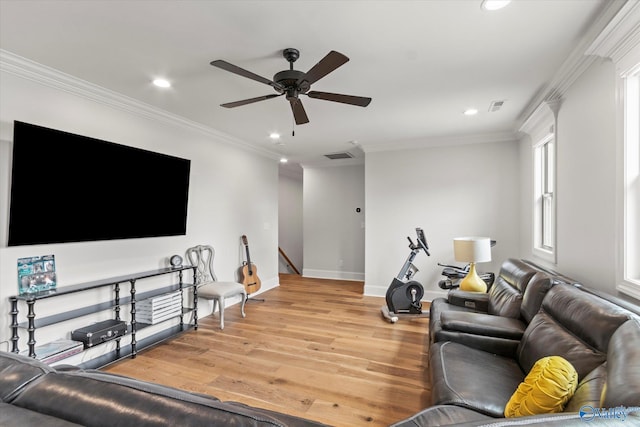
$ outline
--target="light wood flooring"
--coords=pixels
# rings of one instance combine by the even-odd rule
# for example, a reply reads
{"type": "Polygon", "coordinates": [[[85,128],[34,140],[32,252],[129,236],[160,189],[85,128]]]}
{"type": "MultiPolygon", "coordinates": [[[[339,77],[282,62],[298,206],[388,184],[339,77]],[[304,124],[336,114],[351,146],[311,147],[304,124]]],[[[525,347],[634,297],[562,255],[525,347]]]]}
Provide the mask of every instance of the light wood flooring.
{"type": "Polygon", "coordinates": [[[189,332],[139,353],[136,359],[126,359],[103,369],[107,371],[195,392],[209,394],[224,401],[229,400],[303,417],[335,426],[385,426],[405,418],[430,405],[430,391],[425,353],[428,329],[428,318],[401,319],[393,325],[382,318],[380,311],[384,298],[362,296],[363,282],[303,278],[296,275],[281,275],[279,287],[260,294],[265,302],[249,301],[246,306],[246,319],[240,316],[239,305],[228,307],[225,313],[225,330],[219,330],[217,314],[200,319],[198,330],[189,332]]]}

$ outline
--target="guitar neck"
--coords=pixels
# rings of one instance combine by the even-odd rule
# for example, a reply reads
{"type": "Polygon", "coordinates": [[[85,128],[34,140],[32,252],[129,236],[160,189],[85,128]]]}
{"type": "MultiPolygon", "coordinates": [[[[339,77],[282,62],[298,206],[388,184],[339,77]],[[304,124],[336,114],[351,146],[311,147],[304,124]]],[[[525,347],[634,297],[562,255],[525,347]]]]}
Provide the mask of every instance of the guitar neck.
{"type": "Polygon", "coordinates": [[[242,239],[243,243],[245,247],[247,260],[247,265],[249,274],[251,275],[253,274],[252,269],[252,264],[250,259],[250,255],[247,237],[243,234],[242,239]]]}
{"type": "Polygon", "coordinates": [[[252,264],[250,259],[250,255],[248,246],[246,246],[246,248],[247,264],[249,273],[252,274],[252,264]]]}

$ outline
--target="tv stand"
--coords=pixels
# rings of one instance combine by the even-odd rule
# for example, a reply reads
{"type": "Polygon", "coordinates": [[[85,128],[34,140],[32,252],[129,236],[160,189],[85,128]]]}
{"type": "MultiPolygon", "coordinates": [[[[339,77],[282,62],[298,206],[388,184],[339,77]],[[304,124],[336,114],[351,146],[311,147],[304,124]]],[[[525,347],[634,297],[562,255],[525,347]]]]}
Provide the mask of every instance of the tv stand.
{"type": "Polygon", "coordinates": [[[28,330],[28,356],[37,358],[35,333],[38,328],[53,325],[73,319],[107,310],[114,311],[114,320],[121,320],[121,307],[128,304],[130,316],[130,332],[123,336],[115,339],[116,349],[80,365],[84,368],[98,368],[126,357],[135,358],[138,351],[192,328],[198,330],[197,303],[197,288],[194,283],[184,284],[183,279],[183,271],[193,269],[195,279],[196,267],[187,265],[173,268],[165,268],[62,287],[54,290],[31,294],[10,297],[11,307],[11,325],[12,335],[10,340],[13,353],[19,353],[19,329],[28,330]],[[182,299],[178,325],[168,326],[159,332],[138,341],[137,334],[140,330],[152,325],[139,322],[136,318],[136,302],[164,294],[177,291],[183,296],[183,291],[191,287],[193,295],[193,307],[185,307],[182,299]],[[38,318],[35,313],[36,302],[107,287],[112,287],[114,292],[112,300],[67,311],[60,311],[54,314],[38,318]],[[177,272],[179,279],[178,283],[137,294],[136,281],[177,272]],[[19,322],[19,307],[22,303],[27,305],[26,321],[19,322]],[[193,322],[184,324],[184,314],[193,313],[193,322]],[[129,287],[129,296],[121,297],[122,285],[129,287]],[[121,340],[130,335],[130,341],[127,346],[121,347],[121,340]]]}

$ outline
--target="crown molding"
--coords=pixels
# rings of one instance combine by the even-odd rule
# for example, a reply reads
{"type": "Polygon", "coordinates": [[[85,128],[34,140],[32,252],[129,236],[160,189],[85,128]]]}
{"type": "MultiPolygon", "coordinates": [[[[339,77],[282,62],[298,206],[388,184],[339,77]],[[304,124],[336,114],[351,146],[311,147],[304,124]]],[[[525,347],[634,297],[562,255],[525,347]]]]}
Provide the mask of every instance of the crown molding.
{"type": "Polygon", "coordinates": [[[358,158],[341,159],[333,160],[327,160],[311,161],[301,162],[300,165],[303,169],[310,168],[317,168],[340,167],[344,166],[365,165],[365,157],[360,157],[358,158]]]}
{"type": "Polygon", "coordinates": [[[70,75],[2,49],[0,49],[0,70],[54,89],[66,92],[104,105],[149,119],[184,128],[204,135],[226,144],[276,160],[280,158],[279,154],[250,144],[244,141],[199,123],[174,114],[70,75]]]}
{"type": "Polygon", "coordinates": [[[526,120],[519,129],[520,132],[530,135],[533,140],[537,142],[549,134],[554,132],[555,125],[557,121],[557,116],[561,103],[561,99],[553,99],[555,100],[543,101],[526,120]]]}
{"type": "Polygon", "coordinates": [[[481,134],[458,135],[437,137],[431,137],[412,140],[398,141],[394,144],[386,143],[362,143],[361,147],[365,153],[405,150],[409,150],[425,148],[445,147],[448,146],[489,143],[518,141],[516,133],[510,132],[504,132],[481,134]]]}
{"type": "Polygon", "coordinates": [[[597,56],[605,58],[611,58],[616,64],[621,75],[628,71],[628,66],[637,64],[635,60],[630,64],[626,64],[624,59],[628,55],[640,51],[640,1],[633,0],[626,3],[616,16],[614,17],[587,49],[585,54],[597,56]]]}
{"type": "Polygon", "coordinates": [[[587,49],[585,54],[611,58],[615,60],[626,54],[640,39],[640,2],[634,0],[626,3],[587,49]]]}
{"type": "Polygon", "coordinates": [[[615,0],[606,2],[603,8],[562,65],[551,80],[532,100],[525,108],[519,116],[517,129],[521,129],[524,124],[543,102],[548,101],[553,101],[561,99],[574,82],[596,61],[597,57],[588,53],[588,49],[610,23],[618,17],[630,3],[637,5],[638,0],[615,0]]]}

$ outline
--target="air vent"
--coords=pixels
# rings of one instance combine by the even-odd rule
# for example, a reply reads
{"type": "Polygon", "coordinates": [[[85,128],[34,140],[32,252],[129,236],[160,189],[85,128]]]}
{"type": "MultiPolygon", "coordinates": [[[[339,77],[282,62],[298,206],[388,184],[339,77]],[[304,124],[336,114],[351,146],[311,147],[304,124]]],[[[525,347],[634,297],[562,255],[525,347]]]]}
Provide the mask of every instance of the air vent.
{"type": "Polygon", "coordinates": [[[342,152],[340,153],[327,154],[324,156],[331,160],[344,159],[353,158],[353,154],[352,156],[349,152],[342,152]]]}
{"type": "Polygon", "coordinates": [[[505,101],[503,100],[499,101],[492,101],[488,110],[490,112],[495,112],[499,110],[503,105],[505,101]]]}

